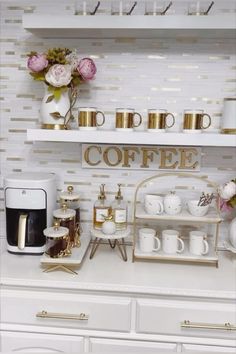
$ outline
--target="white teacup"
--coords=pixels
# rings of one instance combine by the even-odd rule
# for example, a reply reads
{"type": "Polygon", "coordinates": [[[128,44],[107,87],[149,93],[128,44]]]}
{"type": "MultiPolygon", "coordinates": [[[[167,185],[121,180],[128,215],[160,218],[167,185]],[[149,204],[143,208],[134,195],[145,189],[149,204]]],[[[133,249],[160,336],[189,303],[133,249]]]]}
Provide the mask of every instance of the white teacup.
{"type": "Polygon", "coordinates": [[[163,197],[153,194],[146,194],[144,198],[144,205],[145,211],[149,214],[150,214],[154,215],[163,213],[164,209],[163,201],[163,197]]]}
{"type": "Polygon", "coordinates": [[[191,231],[189,235],[190,235],[190,239],[189,248],[190,253],[196,255],[204,255],[208,253],[209,251],[209,245],[206,239],[207,236],[205,232],[201,231],[191,231]]]}
{"type": "Polygon", "coordinates": [[[172,254],[181,253],[184,251],[185,246],[183,240],[179,238],[180,234],[179,231],[175,230],[163,230],[162,233],[162,237],[163,251],[168,254],[172,254]]]}
{"type": "Polygon", "coordinates": [[[161,244],[159,239],[156,235],[156,231],[154,229],[148,228],[141,228],[139,231],[139,247],[141,252],[147,253],[151,252],[160,250],[161,244]],[[156,247],[155,245],[156,242],[156,247]]]}
{"type": "Polygon", "coordinates": [[[187,203],[190,214],[194,215],[192,216],[196,216],[200,217],[205,215],[206,214],[207,214],[209,208],[209,204],[204,206],[198,205],[199,201],[200,200],[191,200],[187,203]]]}

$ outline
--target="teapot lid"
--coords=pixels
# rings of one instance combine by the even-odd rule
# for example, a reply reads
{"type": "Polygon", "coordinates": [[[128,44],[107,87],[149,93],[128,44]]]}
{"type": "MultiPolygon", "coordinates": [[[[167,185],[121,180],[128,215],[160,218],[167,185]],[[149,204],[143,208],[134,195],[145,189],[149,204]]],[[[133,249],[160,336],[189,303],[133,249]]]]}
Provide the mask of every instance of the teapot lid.
{"type": "Polygon", "coordinates": [[[79,195],[76,191],[75,193],[73,186],[71,186],[71,185],[67,187],[67,191],[62,191],[60,195],[60,199],[65,200],[74,201],[78,201],[79,199],[79,195]]]}

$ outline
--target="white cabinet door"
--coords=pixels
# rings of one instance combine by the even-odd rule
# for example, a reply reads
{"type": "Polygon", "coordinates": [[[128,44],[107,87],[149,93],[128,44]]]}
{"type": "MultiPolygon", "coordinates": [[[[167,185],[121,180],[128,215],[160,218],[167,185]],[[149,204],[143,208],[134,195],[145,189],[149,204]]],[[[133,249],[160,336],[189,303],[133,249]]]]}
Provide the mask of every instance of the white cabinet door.
{"type": "Polygon", "coordinates": [[[90,338],[90,352],[102,353],[105,352],[114,353],[112,352],[143,353],[153,353],[176,352],[177,345],[176,344],[160,342],[150,342],[130,340],[112,339],[90,338]]]}
{"type": "Polygon", "coordinates": [[[208,354],[213,353],[211,354],[220,353],[236,353],[236,347],[215,346],[198,345],[184,344],[183,344],[182,347],[182,352],[186,352],[190,354],[193,353],[206,353],[208,354]]]}
{"type": "Polygon", "coordinates": [[[37,353],[51,353],[55,352],[60,353],[76,353],[83,352],[83,337],[65,336],[58,335],[40,334],[27,333],[15,332],[0,332],[1,340],[1,344],[0,351],[5,353],[6,352],[12,352],[37,353]]]}

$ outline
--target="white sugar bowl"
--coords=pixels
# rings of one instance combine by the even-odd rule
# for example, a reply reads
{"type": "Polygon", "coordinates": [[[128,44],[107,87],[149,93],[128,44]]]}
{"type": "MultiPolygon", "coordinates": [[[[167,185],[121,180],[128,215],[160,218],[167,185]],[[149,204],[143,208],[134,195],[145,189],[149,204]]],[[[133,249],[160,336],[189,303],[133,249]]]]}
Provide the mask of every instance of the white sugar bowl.
{"type": "Polygon", "coordinates": [[[171,215],[175,215],[180,213],[182,208],[182,202],[180,197],[173,191],[169,192],[164,198],[164,210],[166,214],[171,215]]]}
{"type": "Polygon", "coordinates": [[[105,217],[105,220],[102,225],[102,232],[107,235],[111,235],[115,233],[116,231],[116,225],[114,221],[113,222],[113,218],[110,214],[110,216],[105,217]]]}

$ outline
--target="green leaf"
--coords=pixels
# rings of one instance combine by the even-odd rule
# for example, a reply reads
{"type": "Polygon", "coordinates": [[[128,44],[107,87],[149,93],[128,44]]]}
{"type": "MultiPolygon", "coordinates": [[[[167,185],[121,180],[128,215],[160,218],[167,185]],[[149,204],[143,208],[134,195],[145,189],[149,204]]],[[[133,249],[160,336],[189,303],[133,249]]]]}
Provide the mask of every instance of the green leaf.
{"type": "Polygon", "coordinates": [[[35,80],[39,81],[43,81],[45,80],[44,73],[45,72],[40,72],[34,73],[36,72],[30,72],[30,74],[34,79],[35,80]]]}
{"type": "Polygon", "coordinates": [[[46,102],[47,103],[51,102],[54,98],[54,95],[50,95],[50,97],[49,95],[47,99],[46,102]]]}
{"type": "Polygon", "coordinates": [[[54,90],[54,96],[55,100],[59,101],[58,100],[60,99],[61,95],[61,90],[62,89],[58,88],[54,90]]]}
{"type": "Polygon", "coordinates": [[[51,116],[56,119],[63,118],[65,117],[61,116],[62,115],[58,112],[53,112],[49,114],[51,115],[51,116]]]}

